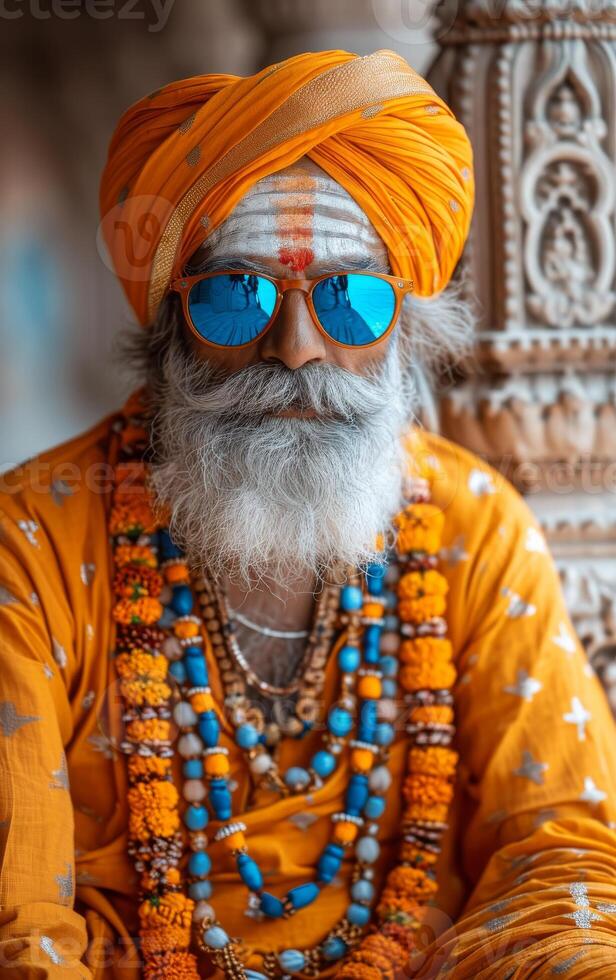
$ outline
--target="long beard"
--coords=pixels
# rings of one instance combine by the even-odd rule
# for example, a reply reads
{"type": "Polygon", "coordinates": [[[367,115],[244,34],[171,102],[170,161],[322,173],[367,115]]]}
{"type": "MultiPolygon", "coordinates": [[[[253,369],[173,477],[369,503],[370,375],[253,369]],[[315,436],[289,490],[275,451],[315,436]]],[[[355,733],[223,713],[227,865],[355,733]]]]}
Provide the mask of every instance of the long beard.
{"type": "Polygon", "coordinates": [[[277,364],[262,363],[225,377],[177,343],[165,356],[164,382],[158,386],[154,433],[155,457],[150,475],[156,499],[170,511],[170,530],[195,568],[207,567],[214,575],[226,574],[246,586],[267,578],[287,585],[308,575],[324,578],[342,563],[363,566],[377,557],[377,535],[388,536],[393,517],[400,508],[405,465],[401,436],[412,415],[415,394],[401,372],[398,351],[392,342],[384,360],[366,377],[329,365],[309,365],[294,371],[277,364]],[[290,409],[311,409],[318,418],[280,418],[271,414],[290,409]]]}

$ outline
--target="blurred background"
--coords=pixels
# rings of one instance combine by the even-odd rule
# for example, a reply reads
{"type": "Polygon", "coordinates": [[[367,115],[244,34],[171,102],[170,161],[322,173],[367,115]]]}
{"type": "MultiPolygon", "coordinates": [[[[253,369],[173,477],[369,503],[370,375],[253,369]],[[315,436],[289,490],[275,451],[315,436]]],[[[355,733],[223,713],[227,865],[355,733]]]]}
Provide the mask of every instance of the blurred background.
{"type": "Polygon", "coordinates": [[[287,0],[0,0],[0,90],[2,94],[3,149],[0,165],[0,471],[83,430],[120,404],[129,387],[111,356],[115,336],[131,322],[130,311],[97,243],[99,179],[114,124],[127,105],[173,79],[205,72],[249,73],[297,52],[340,47],[363,54],[384,46],[398,51],[434,85],[466,127],[476,152],[477,203],[470,238],[458,270],[477,315],[476,357],[439,401],[439,429],[492,463],[528,497],[555,556],[575,624],[616,705],[616,10],[614,0],[287,0]]]}

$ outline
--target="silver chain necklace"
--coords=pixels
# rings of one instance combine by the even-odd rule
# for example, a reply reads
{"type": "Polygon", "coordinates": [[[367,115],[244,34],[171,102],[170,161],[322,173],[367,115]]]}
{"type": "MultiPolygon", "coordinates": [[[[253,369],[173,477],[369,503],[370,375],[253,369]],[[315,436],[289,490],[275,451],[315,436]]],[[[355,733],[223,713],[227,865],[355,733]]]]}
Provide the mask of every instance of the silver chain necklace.
{"type": "Polygon", "coordinates": [[[258,625],[237,611],[232,609],[227,604],[227,608],[229,616],[248,629],[261,635],[269,637],[289,640],[294,639],[304,639],[308,637],[310,632],[309,629],[289,631],[280,630],[258,625]]]}

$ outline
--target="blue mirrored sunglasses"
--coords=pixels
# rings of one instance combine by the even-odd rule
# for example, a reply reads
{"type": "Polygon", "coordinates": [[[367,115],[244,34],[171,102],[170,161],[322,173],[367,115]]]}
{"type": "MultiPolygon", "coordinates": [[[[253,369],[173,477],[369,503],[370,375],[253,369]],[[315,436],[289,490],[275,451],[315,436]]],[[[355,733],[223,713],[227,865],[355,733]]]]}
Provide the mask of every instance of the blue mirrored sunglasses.
{"type": "Polygon", "coordinates": [[[221,348],[243,348],[262,338],[275,320],[285,292],[294,288],[303,292],[313,321],[322,334],[333,343],[346,348],[367,348],[383,340],[395,326],[403,297],[413,290],[413,282],[388,275],[369,272],[355,272],[328,274],[309,280],[280,279],[257,273],[236,272],[229,270],[181,278],[173,282],[170,288],[180,293],[186,320],[197,337],[207,344],[221,348]]]}

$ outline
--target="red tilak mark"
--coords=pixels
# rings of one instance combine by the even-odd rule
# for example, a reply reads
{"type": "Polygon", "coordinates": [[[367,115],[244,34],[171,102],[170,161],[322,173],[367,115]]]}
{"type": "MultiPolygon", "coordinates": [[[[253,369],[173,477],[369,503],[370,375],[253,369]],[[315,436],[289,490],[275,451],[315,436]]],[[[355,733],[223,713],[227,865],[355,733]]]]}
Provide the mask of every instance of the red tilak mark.
{"type": "Polygon", "coordinates": [[[287,266],[294,272],[302,272],[314,261],[314,253],[312,249],[308,247],[295,246],[297,247],[280,247],[278,251],[279,260],[282,264],[287,266]]]}

